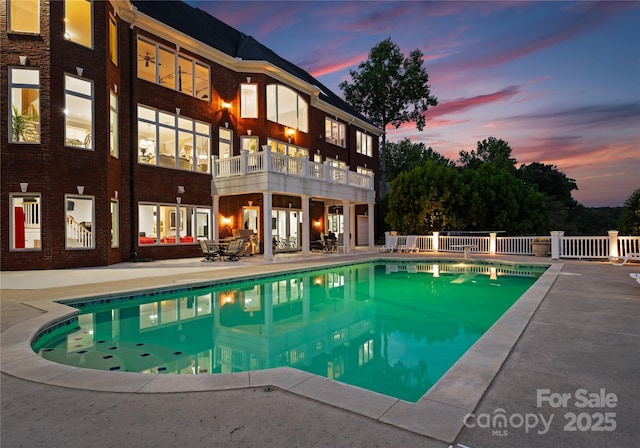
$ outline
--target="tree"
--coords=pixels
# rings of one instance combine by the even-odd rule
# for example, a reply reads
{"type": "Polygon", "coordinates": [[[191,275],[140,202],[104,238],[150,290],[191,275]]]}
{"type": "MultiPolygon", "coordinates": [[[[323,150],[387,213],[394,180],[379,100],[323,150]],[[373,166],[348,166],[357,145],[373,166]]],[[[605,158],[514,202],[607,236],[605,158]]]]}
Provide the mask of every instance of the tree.
{"type": "Polygon", "coordinates": [[[427,72],[423,66],[423,53],[418,49],[411,52],[406,59],[397,45],[388,38],[372,48],[366,61],[360,63],[357,70],[350,70],[351,83],[345,80],[338,85],[344,93],[346,101],[366,116],[377,126],[383,130],[380,152],[381,166],[381,192],[384,196],[386,181],[386,159],[385,155],[386,127],[390,124],[397,128],[403,123],[415,121],[417,130],[422,131],[426,122],[424,114],[430,106],[438,105],[437,99],[431,95],[427,72]]]}
{"type": "Polygon", "coordinates": [[[428,148],[422,143],[412,143],[407,137],[399,142],[390,142],[385,149],[386,164],[387,170],[387,180],[391,183],[400,173],[410,171],[420,165],[429,160],[446,165],[453,164],[448,159],[435,151],[430,147],[428,148]]]}
{"type": "Polygon", "coordinates": [[[477,168],[484,163],[490,163],[499,168],[506,169],[510,171],[515,171],[516,159],[510,157],[512,150],[506,141],[494,137],[490,137],[481,142],[477,142],[477,151],[468,152],[463,150],[459,153],[460,157],[459,161],[463,167],[473,168],[477,168]]]}
{"type": "Polygon", "coordinates": [[[574,207],[578,204],[572,197],[572,191],[579,189],[574,179],[569,178],[554,165],[543,164],[538,162],[534,162],[528,165],[524,164],[520,166],[517,171],[518,177],[528,186],[537,186],[538,190],[546,194],[550,199],[559,201],[566,207],[574,207]]]}
{"type": "Polygon", "coordinates": [[[402,173],[392,182],[392,188],[388,198],[389,210],[385,219],[391,228],[405,234],[426,234],[432,231],[437,231],[458,227],[456,211],[459,207],[466,190],[465,186],[459,182],[459,173],[453,166],[441,164],[431,160],[408,172],[402,173]]]}
{"type": "Polygon", "coordinates": [[[640,235],[640,189],[636,189],[627,199],[624,204],[623,207],[618,225],[619,232],[624,235],[640,235]]]}

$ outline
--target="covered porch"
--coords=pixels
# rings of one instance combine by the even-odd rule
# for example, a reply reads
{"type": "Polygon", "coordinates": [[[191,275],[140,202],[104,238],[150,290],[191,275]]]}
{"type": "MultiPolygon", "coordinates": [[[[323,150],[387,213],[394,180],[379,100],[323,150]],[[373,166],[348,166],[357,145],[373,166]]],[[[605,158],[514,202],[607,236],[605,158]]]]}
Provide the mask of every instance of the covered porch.
{"type": "Polygon", "coordinates": [[[340,249],[347,254],[357,245],[374,249],[375,195],[373,177],[333,166],[272,152],[270,147],[265,145],[262,152],[252,153],[245,151],[239,156],[219,160],[214,158],[212,184],[213,214],[212,233],[216,239],[233,236],[246,231],[253,231],[261,241],[260,249],[266,261],[272,260],[274,253],[296,251],[308,256],[313,242],[332,232],[337,236],[342,233],[340,249]]]}

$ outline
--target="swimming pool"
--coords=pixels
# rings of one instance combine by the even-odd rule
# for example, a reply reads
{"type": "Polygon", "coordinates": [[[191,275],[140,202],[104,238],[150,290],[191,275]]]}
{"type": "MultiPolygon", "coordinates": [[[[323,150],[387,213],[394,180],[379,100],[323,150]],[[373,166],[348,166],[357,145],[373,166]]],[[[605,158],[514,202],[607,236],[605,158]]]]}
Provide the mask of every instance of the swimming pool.
{"type": "Polygon", "coordinates": [[[160,295],[111,298],[89,303],[75,303],[82,313],[66,324],[44,331],[34,340],[33,349],[48,360],[80,367],[107,370],[156,373],[201,374],[249,371],[281,366],[289,366],[408,401],[418,400],[529,287],[544,271],[545,267],[492,264],[473,264],[441,261],[419,262],[378,261],[260,279],[253,282],[231,282],[198,289],[188,288],[160,295]]]}

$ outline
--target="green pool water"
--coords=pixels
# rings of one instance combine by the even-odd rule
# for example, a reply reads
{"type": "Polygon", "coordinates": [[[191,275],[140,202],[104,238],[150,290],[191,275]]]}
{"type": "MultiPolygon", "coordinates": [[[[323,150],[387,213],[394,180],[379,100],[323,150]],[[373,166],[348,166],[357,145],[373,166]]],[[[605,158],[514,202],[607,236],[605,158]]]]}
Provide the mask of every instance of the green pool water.
{"type": "Polygon", "coordinates": [[[75,303],[82,312],[66,324],[42,332],[33,343],[34,350],[48,360],[79,367],[105,370],[173,374],[215,374],[288,366],[411,402],[417,401],[541,275],[546,267],[438,262],[382,262],[351,265],[235,283],[149,295],[75,303]]]}

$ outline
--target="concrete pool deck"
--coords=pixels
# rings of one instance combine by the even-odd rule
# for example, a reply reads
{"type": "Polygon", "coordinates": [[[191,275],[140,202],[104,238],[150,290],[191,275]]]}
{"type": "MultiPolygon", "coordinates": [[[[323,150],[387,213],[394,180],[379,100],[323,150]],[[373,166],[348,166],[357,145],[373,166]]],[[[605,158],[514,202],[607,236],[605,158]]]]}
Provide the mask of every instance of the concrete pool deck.
{"type": "MultiPolygon", "coordinates": [[[[417,404],[408,403],[291,369],[223,375],[173,376],[94,371],[53,364],[40,358],[28,349],[31,336],[55,315],[68,312],[67,308],[51,302],[62,298],[83,297],[170,286],[176,288],[183,284],[316,266],[320,264],[379,258],[382,254],[359,252],[352,255],[319,255],[278,258],[276,263],[264,263],[260,257],[247,257],[236,263],[201,263],[199,258],[122,264],[101,268],[1,273],[2,385],[2,441],[9,446],[166,446],[206,443],[217,446],[406,446],[445,447],[458,444],[472,448],[492,446],[633,446],[638,437],[640,393],[637,386],[640,357],[640,288],[628,273],[640,271],[639,265],[616,267],[604,262],[558,261],[417,404]],[[579,408],[581,396],[616,394],[617,404],[591,402],[591,408],[579,408]],[[570,395],[565,407],[550,407],[557,393],[570,395]],[[603,431],[597,431],[598,414],[609,414],[603,431]],[[537,406],[537,395],[553,398],[537,406]],[[576,413],[573,432],[570,413],[576,413]]],[[[532,257],[472,257],[528,264],[549,261],[532,257]]],[[[395,258],[443,259],[458,258],[451,254],[391,255],[395,258]]]]}

